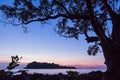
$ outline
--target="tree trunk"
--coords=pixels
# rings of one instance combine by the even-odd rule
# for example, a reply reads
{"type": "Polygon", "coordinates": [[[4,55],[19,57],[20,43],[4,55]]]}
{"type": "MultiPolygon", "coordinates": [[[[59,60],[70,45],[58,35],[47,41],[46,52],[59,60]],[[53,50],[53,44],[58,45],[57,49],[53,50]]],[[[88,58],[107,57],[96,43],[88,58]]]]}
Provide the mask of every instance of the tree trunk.
{"type": "Polygon", "coordinates": [[[115,41],[110,41],[107,45],[103,44],[102,46],[103,52],[105,59],[105,63],[107,67],[107,69],[105,73],[103,75],[102,80],[120,80],[120,61],[119,63],[120,59],[120,49],[119,44],[115,44],[115,41]]]}

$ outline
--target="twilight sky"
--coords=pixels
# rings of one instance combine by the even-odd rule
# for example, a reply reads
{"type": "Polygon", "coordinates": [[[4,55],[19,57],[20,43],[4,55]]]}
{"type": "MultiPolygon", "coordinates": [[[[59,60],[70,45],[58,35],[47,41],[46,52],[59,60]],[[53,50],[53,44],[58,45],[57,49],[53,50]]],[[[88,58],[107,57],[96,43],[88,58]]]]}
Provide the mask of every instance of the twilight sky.
{"type": "MultiPolygon", "coordinates": [[[[87,53],[88,44],[87,43],[85,40],[84,36],[81,35],[79,40],[73,39],[67,39],[56,34],[54,30],[53,29],[54,26],[56,21],[51,21],[50,24],[45,24],[45,25],[38,23],[38,22],[27,25],[28,32],[26,33],[24,32],[22,27],[20,26],[15,26],[8,24],[0,23],[0,63],[3,63],[10,62],[10,57],[15,55],[22,56],[23,58],[21,61],[21,63],[26,63],[34,61],[43,62],[53,62],[62,65],[75,65],[96,66],[100,66],[104,65],[104,59],[102,53],[100,53],[96,56],[89,56],[87,53]]],[[[3,19],[3,15],[0,15],[0,20],[3,19]]]]}

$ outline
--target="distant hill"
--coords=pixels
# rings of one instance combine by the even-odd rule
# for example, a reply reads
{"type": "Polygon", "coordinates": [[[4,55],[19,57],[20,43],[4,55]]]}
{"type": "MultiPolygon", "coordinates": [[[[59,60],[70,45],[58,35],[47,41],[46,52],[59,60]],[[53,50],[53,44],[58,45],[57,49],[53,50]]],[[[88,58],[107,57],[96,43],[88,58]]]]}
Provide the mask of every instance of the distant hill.
{"type": "Polygon", "coordinates": [[[77,69],[75,67],[63,66],[57,65],[59,64],[52,63],[42,62],[44,63],[38,62],[31,62],[33,63],[28,63],[28,65],[24,68],[27,69],[77,69]]]}

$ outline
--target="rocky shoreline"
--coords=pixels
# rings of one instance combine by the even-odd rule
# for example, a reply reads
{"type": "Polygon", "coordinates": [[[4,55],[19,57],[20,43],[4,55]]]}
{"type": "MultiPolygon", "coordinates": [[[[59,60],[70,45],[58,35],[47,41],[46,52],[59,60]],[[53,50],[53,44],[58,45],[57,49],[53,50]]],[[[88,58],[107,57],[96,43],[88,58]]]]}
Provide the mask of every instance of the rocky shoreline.
{"type": "Polygon", "coordinates": [[[67,71],[67,74],[62,74],[62,73],[51,75],[47,74],[43,74],[39,73],[29,74],[25,71],[21,71],[21,74],[17,75],[14,75],[10,74],[12,75],[4,74],[0,74],[0,80],[101,80],[102,78],[103,72],[99,71],[93,71],[89,73],[83,74],[79,74],[78,72],[74,71],[67,71]]]}

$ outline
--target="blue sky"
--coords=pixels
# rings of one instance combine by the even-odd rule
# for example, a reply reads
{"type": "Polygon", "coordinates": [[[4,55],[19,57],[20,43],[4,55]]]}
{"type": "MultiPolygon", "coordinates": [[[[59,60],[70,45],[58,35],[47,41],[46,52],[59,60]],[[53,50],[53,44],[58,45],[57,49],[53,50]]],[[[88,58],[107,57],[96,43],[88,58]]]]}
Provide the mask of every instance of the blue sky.
{"type": "MultiPolygon", "coordinates": [[[[21,26],[14,26],[9,24],[1,23],[0,24],[0,63],[3,63],[10,62],[10,57],[15,55],[22,56],[23,58],[21,61],[21,63],[26,63],[34,61],[43,62],[53,62],[62,65],[90,65],[94,66],[99,65],[104,65],[104,59],[102,53],[101,53],[96,56],[89,56],[87,53],[88,44],[87,43],[85,40],[84,36],[81,35],[79,40],[73,39],[67,39],[62,37],[55,33],[55,32],[53,29],[54,26],[56,21],[51,21],[50,24],[43,24],[45,25],[38,23],[38,22],[27,25],[27,29],[28,31],[26,34],[21,26]]],[[[2,15],[0,19],[4,19],[2,15]]]]}
{"type": "Polygon", "coordinates": [[[0,43],[0,54],[1,54],[0,58],[0,62],[9,62],[10,60],[10,56],[18,55],[19,56],[23,56],[23,59],[20,61],[23,63],[27,63],[33,61],[48,62],[52,62],[57,63],[63,65],[103,65],[104,60],[102,54],[103,53],[101,53],[96,56],[89,56],[87,53],[87,49],[88,45],[84,39],[86,39],[82,36],[79,37],[82,38],[78,40],[74,39],[67,39],[63,37],[62,37],[55,33],[52,26],[48,24],[44,25],[39,23],[32,23],[28,25],[27,24],[28,33],[26,33],[24,32],[22,27],[20,26],[12,26],[14,25],[0,23],[0,38],[1,36],[0,43]]]}

